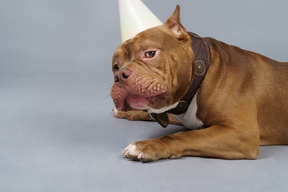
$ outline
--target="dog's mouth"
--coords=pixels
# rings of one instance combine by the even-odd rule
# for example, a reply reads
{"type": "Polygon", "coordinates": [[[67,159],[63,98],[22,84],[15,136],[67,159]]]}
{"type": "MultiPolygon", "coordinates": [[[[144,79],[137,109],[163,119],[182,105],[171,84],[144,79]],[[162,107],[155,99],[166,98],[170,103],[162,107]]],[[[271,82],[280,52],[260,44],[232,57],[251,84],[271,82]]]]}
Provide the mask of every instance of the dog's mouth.
{"type": "Polygon", "coordinates": [[[152,104],[158,102],[166,96],[166,92],[164,92],[159,94],[158,94],[154,96],[148,97],[143,96],[139,95],[137,95],[129,93],[128,94],[122,105],[122,106],[118,109],[122,111],[137,110],[147,110],[149,105],[154,105],[152,104]]]}

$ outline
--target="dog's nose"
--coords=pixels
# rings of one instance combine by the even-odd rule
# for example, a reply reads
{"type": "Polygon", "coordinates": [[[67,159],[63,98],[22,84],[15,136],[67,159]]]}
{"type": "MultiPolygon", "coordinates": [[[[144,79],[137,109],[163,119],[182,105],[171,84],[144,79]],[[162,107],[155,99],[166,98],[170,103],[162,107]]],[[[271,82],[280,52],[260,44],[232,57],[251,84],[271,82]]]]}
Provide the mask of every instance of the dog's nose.
{"type": "Polygon", "coordinates": [[[121,69],[120,72],[121,78],[124,80],[128,79],[131,74],[131,71],[129,69],[125,68],[123,69],[121,69]]]}
{"type": "Polygon", "coordinates": [[[128,79],[131,74],[131,70],[126,68],[122,68],[124,69],[121,69],[116,73],[114,78],[115,80],[115,82],[120,82],[118,81],[124,82],[128,79]]]}

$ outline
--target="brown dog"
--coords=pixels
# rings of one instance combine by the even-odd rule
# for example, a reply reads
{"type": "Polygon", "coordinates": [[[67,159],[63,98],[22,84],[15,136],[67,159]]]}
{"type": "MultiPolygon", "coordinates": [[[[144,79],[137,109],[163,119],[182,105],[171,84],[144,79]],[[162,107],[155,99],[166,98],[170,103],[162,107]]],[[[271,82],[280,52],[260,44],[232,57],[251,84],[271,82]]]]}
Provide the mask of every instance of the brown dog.
{"type": "Polygon", "coordinates": [[[201,38],[193,34],[189,34],[181,24],[179,18],[180,7],[178,5],[171,17],[161,26],[152,28],[140,33],[133,38],[120,45],[113,56],[113,71],[115,78],[114,84],[111,91],[111,95],[117,109],[114,113],[116,117],[128,118],[132,120],[144,119],[149,120],[148,112],[164,127],[167,123],[167,112],[172,123],[177,123],[174,117],[184,125],[195,130],[181,132],[160,138],[132,143],[123,151],[123,155],[133,160],[150,161],[166,158],[179,158],[183,156],[198,156],[231,159],[256,159],[259,154],[259,145],[267,145],[288,144],[288,63],[277,62],[259,54],[244,50],[224,43],[211,38],[201,38]],[[195,89],[194,85],[197,78],[200,78],[195,89]],[[197,92],[191,93],[192,88],[197,92]],[[145,110],[143,111],[132,111],[130,110],[145,110]]]}

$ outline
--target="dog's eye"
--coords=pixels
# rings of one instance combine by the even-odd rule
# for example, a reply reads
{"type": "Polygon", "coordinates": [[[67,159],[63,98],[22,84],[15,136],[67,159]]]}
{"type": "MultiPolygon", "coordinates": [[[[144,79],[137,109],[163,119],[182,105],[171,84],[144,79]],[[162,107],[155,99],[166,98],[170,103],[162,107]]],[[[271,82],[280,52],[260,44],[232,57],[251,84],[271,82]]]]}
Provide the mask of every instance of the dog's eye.
{"type": "Polygon", "coordinates": [[[118,71],[119,70],[119,66],[116,64],[113,66],[113,70],[118,71]]]}
{"type": "Polygon", "coordinates": [[[155,56],[156,52],[157,51],[148,51],[146,52],[145,53],[145,58],[153,58],[155,56]]]}

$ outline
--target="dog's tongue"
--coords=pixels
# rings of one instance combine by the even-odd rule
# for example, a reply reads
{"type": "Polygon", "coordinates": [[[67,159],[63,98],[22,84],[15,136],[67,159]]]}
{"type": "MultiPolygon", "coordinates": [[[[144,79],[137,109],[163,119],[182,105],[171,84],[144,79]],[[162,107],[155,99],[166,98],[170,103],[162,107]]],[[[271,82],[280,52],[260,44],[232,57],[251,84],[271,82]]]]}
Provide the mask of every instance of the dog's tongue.
{"type": "Polygon", "coordinates": [[[128,94],[127,101],[131,108],[137,109],[141,109],[145,107],[146,105],[147,107],[148,102],[147,98],[143,97],[144,96],[139,96],[130,94],[129,96],[128,94]]]}

